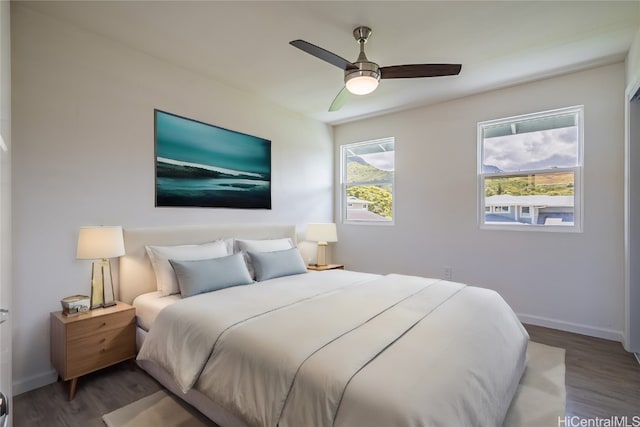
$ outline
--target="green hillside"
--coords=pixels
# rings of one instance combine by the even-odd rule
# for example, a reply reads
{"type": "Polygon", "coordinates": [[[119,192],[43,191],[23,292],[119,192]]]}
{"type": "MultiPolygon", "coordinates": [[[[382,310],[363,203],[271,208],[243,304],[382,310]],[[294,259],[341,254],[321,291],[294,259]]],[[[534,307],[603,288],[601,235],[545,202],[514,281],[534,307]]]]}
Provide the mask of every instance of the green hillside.
{"type": "Polygon", "coordinates": [[[384,188],[376,186],[358,186],[356,187],[351,187],[347,189],[347,194],[362,200],[366,200],[373,203],[368,205],[368,210],[376,214],[384,217],[390,219],[392,218],[392,196],[391,192],[384,188]]]}
{"type": "Polygon", "coordinates": [[[574,177],[572,172],[565,173],[539,174],[530,176],[494,177],[485,178],[485,196],[489,197],[495,195],[505,194],[517,196],[524,195],[541,195],[564,196],[574,195],[574,177]]]}
{"type": "MultiPolygon", "coordinates": [[[[368,207],[369,211],[381,216],[392,219],[392,194],[390,190],[390,185],[370,185],[364,186],[351,187],[347,189],[347,195],[371,202],[368,207]]],[[[393,175],[393,171],[384,171],[367,164],[363,164],[356,161],[350,161],[347,165],[347,174],[349,183],[358,182],[392,182],[393,175]]]]}

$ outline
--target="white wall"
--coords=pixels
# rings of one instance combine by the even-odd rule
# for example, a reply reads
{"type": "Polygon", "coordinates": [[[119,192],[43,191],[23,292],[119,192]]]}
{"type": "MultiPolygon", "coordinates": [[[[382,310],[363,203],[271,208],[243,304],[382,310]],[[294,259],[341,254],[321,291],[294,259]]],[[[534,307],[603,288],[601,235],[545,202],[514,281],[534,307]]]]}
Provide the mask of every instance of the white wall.
{"type": "Polygon", "coordinates": [[[333,218],[333,150],[331,129],[327,126],[304,118],[242,92],[211,81],[202,76],[39,14],[15,1],[12,5],[13,129],[14,299],[15,303],[14,344],[14,390],[19,393],[56,380],[49,359],[49,312],[59,309],[60,298],[73,294],[89,292],[90,262],[75,259],[77,232],[81,225],[121,225],[125,227],[214,222],[263,222],[296,223],[302,228],[309,222],[327,222],[333,218]],[[269,139],[272,143],[272,210],[246,210],[187,208],[154,208],[154,108],[269,139]]]}
{"type": "Polygon", "coordinates": [[[624,63],[612,65],[486,93],[432,106],[338,126],[334,130],[336,161],[340,144],[392,136],[396,137],[395,226],[341,225],[334,258],[351,269],[383,273],[394,272],[442,277],[444,265],[452,267],[453,279],[499,291],[524,321],[618,340],[622,338],[624,301],[623,254],[623,231],[624,63]],[[477,224],[477,151],[476,122],[581,104],[585,107],[584,181],[584,233],[556,233],[480,230],[477,224]]]}

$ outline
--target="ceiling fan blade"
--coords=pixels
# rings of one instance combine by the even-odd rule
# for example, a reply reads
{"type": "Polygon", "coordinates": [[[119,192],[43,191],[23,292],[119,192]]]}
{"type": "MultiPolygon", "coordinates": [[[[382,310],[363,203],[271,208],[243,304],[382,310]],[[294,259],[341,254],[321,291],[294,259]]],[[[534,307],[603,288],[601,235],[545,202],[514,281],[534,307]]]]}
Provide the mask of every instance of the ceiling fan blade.
{"type": "Polygon", "coordinates": [[[314,45],[303,40],[295,40],[290,42],[291,45],[300,49],[307,53],[312,55],[322,60],[338,67],[344,70],[351,69],[357,69],[358,67],[352,63],[341,57],[320,47],[314,45]]]}
{"type": "Polygon", "coordinates": [[[412,78],[431,77],[455,75],[459,74],[462,68],[461,64],[415,64],[411,65],[401,65],[384,67],[380,67],[381,79],[406,78],[412,78]]]}
{"type": "Polygon", "coordinates": [[[347,87],[343,87],[343,88],[337,95],[333,101],[329,108],[329,112],[337,111],[337,110],[341,109],[344,105],[350,98],[350,92],[345,88],[347,87]]]}

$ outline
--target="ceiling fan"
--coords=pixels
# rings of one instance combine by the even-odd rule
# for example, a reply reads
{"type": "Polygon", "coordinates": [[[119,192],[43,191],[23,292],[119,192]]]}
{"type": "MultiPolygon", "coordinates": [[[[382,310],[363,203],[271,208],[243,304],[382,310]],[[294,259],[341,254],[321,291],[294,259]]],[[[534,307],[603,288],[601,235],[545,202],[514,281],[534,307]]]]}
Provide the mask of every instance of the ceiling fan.
{"type": "Polygon", "coordinates": [[[373,31],[367,26],[359,26],[353,30],[353,35],[360,47],[360,52],[356,61],[352,63],[331,52],[300,39],[291,41],[290,44],[318,58],[344,70],[344,78],[345,86],[338,94],[330,106],[329,111],[339,110],[349,98],[349,94],[363,95],[373,92],[377,87],[380,79],[411,78],[446,76],[459,74],[461,70],[461,64],[421,64],[401,65],[381,67],[377,64],[368,60],[364,51],[364,46],[373,31]]]}
{"type": "Polygon", "coordinates": [[[404,79],[422,77],[452,76],[460,73],[463,65],[457,64],[426,64],[394,65],[387,67],[381,67],[377,64],[368,60],[364,52],[364,45],[371,35],[371,27],[360,26],[353,30],[353,36],[360,46],[360,54],[355,62],[350,62],[334,53],[312,44],[303,40],[293,40],[290,44],[326,62],[344,70],[344,79],[345,87],[340,91],[331,104],[329,111],[339,110],[348,101],[350,92],[356,95],[365,95],[374,91],[378,86],[379,79],[404,79]]]}

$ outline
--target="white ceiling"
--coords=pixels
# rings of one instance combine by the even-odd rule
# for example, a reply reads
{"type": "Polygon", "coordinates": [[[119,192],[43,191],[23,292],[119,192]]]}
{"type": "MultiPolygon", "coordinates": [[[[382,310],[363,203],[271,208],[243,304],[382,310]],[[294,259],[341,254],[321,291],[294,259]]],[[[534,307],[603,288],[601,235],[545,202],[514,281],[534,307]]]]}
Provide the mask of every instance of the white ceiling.
{"type": "Polygon", "coordinates": [[[441,101],[599,65],[623,60],[640,25],[640,1],[354,1],[260,1],[256,2],[184,1],[45,1],[22,3],[28,7],[212,78],[227,85],[257,94],[287,108],[331,124],[441,101]],[[370,95],[353,97],[341,111],[329,113],[327,108],[343,85],[343,71],[288,45],[289,41],[300,38],[355,62],[359,50],[351,31],[360,25],[370,26],[374,31],[366,47],[368,58],[382,66],[418,63],[462,63],[460,76],[422,79],[383,80],[376,91],[370,95]]]}

